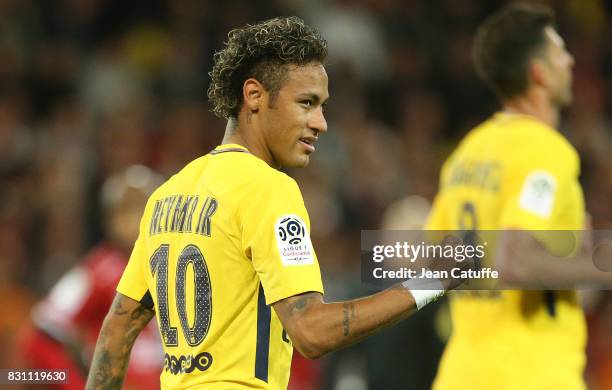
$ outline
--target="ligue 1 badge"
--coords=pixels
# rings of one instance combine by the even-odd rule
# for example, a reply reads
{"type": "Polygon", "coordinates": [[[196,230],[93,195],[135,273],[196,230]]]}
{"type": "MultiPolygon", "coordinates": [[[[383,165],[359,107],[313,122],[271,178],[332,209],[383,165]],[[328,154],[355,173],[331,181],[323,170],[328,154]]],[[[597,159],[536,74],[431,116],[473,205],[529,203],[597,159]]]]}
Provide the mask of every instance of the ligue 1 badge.
{"type": "Polygon", "coordinates": [[[279,252],[283,266],[289,266],[313,264],[314,259],[311,241],[305,223],[299,216],[293,215],[283,215],[277,221],[275,225],[275,234],[279,252]]]}

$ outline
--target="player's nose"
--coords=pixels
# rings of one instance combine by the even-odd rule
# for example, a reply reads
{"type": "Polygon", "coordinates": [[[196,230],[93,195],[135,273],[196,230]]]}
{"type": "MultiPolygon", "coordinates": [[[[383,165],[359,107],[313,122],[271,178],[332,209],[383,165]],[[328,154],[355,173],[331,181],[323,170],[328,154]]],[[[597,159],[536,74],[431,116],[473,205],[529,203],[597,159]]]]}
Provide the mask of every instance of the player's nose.
{"type": "Polygon", "coordinates": [[[568,53],[568,58],[569,66],[572,67],[573,67],[575,63],[575,59],[573,55],[572,54],[568,52],[567,55],[568,53]]]}
{"type": "Polygon", "coordinates": [[[323,110],[323,106],[320,105],[312,114],[309,119],[308,127],[318,133],[323,133],[327,131],[327,123],[324,114],[323,110]]]}

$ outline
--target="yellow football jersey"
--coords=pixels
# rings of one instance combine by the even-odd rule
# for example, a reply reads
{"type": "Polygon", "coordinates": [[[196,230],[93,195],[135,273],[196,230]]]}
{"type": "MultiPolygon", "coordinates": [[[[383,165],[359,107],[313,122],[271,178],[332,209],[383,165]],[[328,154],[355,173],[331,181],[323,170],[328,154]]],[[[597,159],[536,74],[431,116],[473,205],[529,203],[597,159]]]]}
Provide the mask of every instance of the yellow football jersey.
{"type": "MultiPolygon", "coordinates": [[[[575,150],[560,133],[529,116],[499,113],[470,132],[444,165],[440,180],[440,190],[435,200],[427,225],[429,230],[450,230],[461,229],[496,230],[514,228],[529,230],[581,230],[584,226],[584,201],[579,181],[579,157],[575,150]]],[[[451,294],[450,302],[453,332],[442,358],[434,385],[435,390],[476,389],[585,389],[582,377],[585,361],[586,328],[583,312],[574,291],[459,291],[451,294]]]]}
{"type": "Polygon", "coordinates": [[[153,305],[164,345],[165,368],[160,376],[163,389],[283,389],[287,386],[293,349],[279,319],[270,304],[290,296],[310,291],[323,292],[319,266],[309,236],[309,218],[297,183],[285,174],[272,168],[239,145],[221,145],[207,155],[195,160],[161,186],[149,199],[141,224],[139,237],[117,291],[144,304],[153,305]]]}

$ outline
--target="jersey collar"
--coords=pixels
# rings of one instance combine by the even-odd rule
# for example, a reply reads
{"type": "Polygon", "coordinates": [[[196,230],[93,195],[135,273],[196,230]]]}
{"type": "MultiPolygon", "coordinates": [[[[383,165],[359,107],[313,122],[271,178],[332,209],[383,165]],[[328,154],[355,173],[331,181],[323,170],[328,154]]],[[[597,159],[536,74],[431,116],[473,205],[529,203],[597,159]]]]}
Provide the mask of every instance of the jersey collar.
{"type": "Polygon", "coordinates": [[[214,155],[215,154],[223,153],[228,152],[235,152],[250,153],[247,148],[241,145],[237,144],[224,144],[217,146],[213,151],[209,152],[214,155]]]}

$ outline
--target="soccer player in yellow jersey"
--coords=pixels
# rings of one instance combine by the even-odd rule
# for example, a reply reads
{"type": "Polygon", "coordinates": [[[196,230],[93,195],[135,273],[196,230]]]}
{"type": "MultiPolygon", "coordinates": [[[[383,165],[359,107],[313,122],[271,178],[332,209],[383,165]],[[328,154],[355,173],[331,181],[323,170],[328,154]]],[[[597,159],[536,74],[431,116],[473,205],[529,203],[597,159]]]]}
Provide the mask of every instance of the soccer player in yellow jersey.
{"type": "MultiPolygon", "coordinates": [[[[499,245],[494,260],[505,282],[520,286],[556,286],[584,282],[610,283],[610,275],[596,270],[587,254],[588,242],[571,257],[562,259],[548,253],[547,242],[532,231],[588,229],[582,192],[578,179],[580,167],[578,153],[557,130],[560,109],[570,104],[573,59],[553,26],[553,14],[547,7],[514,3],[489,17],[478,29],[473,50],[474,60],[479,76],[495,91],[502,103],[502,110],[470,132],[446,162],[441,173],[440,187],[426,228],[434,230],[468,229],[500,230],[499,245]]],[[[434,390],[467,389],[474,390],[509,389],[584,389],[583,372],[585,361],[586,330],[584,316],[575,291],[536,291],[505,290],[501,291],[465,291],[452,294],[450,300],[453,332],[443,356],[434,385],[434,390]]]]}
{"type": "Polygon", "coordinates": [[[309,220],[298,185],[279,169],[283,167],[303,167],[307,165],[318,137],[327,131],[323,108],[328,99],[328,80],[323,63],[327,53],[327,45],[317,32],[295,17],[274,19],[231,31],[223,51],[216,54],[208,94],[216,114],[229,120],[222,144],[210,153],[193,161],[159,188],[148,201],[131,258],[117,289],[118,293],[101,330],[87,384],[88,389],[117,389],[121,387],[131,346],[138,333],[153,316],[157,317],[165,354],[165,368],[161,374],[161,386],[165,389],[281,389],[287,387],[293,346],[306,357],[314,358],[357,341],[409,315],[457,282],[443,279],[433,290],[418,290],[408,281],[363,299],[325,304],[318,262],[309,235],[309,220]]]}

